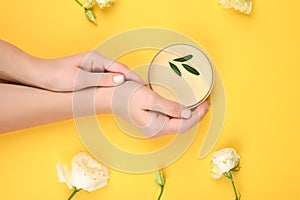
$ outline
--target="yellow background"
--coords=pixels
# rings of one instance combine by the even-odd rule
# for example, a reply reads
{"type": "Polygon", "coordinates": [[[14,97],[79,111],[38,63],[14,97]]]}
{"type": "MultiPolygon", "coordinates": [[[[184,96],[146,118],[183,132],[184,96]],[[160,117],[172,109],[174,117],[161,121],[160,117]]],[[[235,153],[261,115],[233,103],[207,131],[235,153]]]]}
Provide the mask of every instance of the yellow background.
{"type": "MultiPolygon", "coordinates": [[[[226,147],[234,147],[241,156],[241,171],[234,174],[236,182],[244,200],[271,199],[300,199],[299,115],[300,111],[299,78],[300,71],[299,67],[300,25],[299,0],[285,1],[254,1],[252,14],[248,17],[233,10],[225,10],[213,0],[169,1],[153,0],[149,1],[133,0],[118,0],[114,7],[103,11],[95,9],[98,25],[94,25],[86,20],[82,9],[72,0],[65,1],[59,0],[45,1],[23,0],[7,1],[2,0],[0,8],[0,38],[14,44],[33,55],[46,58],[54,58],[81,52],[95,48],[101,41],[120,32],[141,27],[159,27],[172,29],[183,33],[193,38],[204,47],[215,63],[223,79],[226,91],[227,109],[224,130],[214,150],[226,147]]],[[[78,138],[73,120],[56,123],[0,135],[0,199],[59,199],[66,200],[71,191],[62,183],[58,183],[55,166],[58,161],[69,165],[73,156],[80,151],[86,151],[78,138]]],[[[162,199],[174,200],[181,199],[211,199],[234,199],[233,192],[229,181],[225,177],[214,181],[210,176],[210,155],[201,161],[197,156],[209,123],[209,114],[201,124],[202,127],[190,148],[177,162],[164,169],[167,181],[162,199]]],[[[73,199],[156,199],[159,189],[154,181],[155,173],[134,175],[111,170],[111,176],[108,186],[91,193],[81,192],[73,199]]],[[[125,59],[127,66],[134,66],[136,59],[125,59]]],[[[100,116],[100,120],[111,122],[111,116],[100,116]]],[[[114,134],[117,128],[112,128],[110,134],[114,134]]]]}

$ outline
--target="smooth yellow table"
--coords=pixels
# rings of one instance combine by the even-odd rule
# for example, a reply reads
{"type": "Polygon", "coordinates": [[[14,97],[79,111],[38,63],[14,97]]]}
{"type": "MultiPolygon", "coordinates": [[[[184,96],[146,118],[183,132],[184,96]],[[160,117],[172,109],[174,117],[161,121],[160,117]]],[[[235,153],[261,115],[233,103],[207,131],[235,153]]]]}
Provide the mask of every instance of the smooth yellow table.
{"type": "MultiPolygon", "coordinates": [[[[249,17],[231,10],[225,10],[213,0],[187,1],[158,1],[118,0],[114,7],[103,11],[95,9],[98,25],[94,25],[86,20],[82,9],[72,0],[65,1],[55,0],[49,1],[17,0],[12,2],[2,0],[0,10],[0,38],[14,44],[33,55],[46,58],[60,57],[92,49],[107,38],[124,31],[142,27],[158,27],[172,29],[183,33],[193,38],[204,47],[215,63],[223,79],[226,92],[226,119],[223,132],[214,150],[226,147],[234,147],[241,156],[241,171],[234,174],[236,182],[244,200],[263,199],[300,199],[299,116],[300,111],[299,78],[299,69],[300,23],[299,1],[254,1],[253,11],[249,17]]],[[[0,135],[0,199],[44,199],[66,199],[71,191],[63,184],[58,182],[55,166],[58,161],[69,165],[73,156],[78,152],[85,150],[78,137],[73,120],[56,123],[0,135]]],[[[229,181],[225,178],[213,180],[210,175],[210,155],[202,160],[198,160],[198,153],[210,120],[210,113],[203,121],[194,142],[185,154],[172,165],[164,169],[167,181],[162,199],[174,200],[189,199],[234,199],[233,192],[229,181]]],[[[159,189],[155,182],[155,174],[129,174],[110,169],[110,178],[108,186],[92,193],[81,192],[73,199],[156,199],[159,189]]],[[[98,116],[111,127],[111,135],[117,142],[123,138],[114,135],[115,128],[110,115],[98,116]]],[[[133,57],[122,60],[129,66],[139,64],[137,60],[133,57]]],[[[165,138],[156,139],[162,143],[165,138]]]]}

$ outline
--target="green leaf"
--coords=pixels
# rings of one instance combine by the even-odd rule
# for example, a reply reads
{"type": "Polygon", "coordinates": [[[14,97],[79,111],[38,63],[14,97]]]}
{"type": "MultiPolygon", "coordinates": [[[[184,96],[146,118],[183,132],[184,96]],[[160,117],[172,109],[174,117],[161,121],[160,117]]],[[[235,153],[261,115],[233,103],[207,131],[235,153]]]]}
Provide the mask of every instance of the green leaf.
{"type": "Polygon", "coordinates": [[[189,60],[194,56],[192,55],[188,55],[183,57],[182,57],[172,60],[175,61],[180,62],[184,62],[189,60]]]}
{"type": "Polygon", "coordinates": [[[170,67],[172,68],[175,73],[179,76],[181,76],[181,72],[180,71],[176,65],[170,62],[169,63],[170,67]]]}
{"type": "Polygon", "coordinates": [[[185,64],[182,64],[182,65],[186,70],[195,75],[199,75],[200,73],[194,68],[189,65],[185,64]]]}
{"type": "Polygon", "coordinates": [[[96,24],[96,19],[94,14],[92,10],[90,9],[85,9],[85,14],[88,19],[95,24],[96,24]]]}

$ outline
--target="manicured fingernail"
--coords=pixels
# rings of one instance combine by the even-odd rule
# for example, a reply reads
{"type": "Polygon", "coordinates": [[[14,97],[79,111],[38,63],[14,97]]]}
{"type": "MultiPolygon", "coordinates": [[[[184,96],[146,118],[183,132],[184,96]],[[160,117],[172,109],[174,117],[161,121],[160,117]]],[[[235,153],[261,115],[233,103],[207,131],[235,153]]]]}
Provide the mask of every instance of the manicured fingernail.
{"type": "Polygon", "coordinates": [[[184,109],[181,114],[181,117],[186,119],[190,118],[191,114],[191,110],[187,109],[184,109]]]}
{"type": "Polygon", "coordinates": [[[113,81],[118,84],[123,83],[125,79],[123,75],[116,75],[113,77],[113,81]]]}

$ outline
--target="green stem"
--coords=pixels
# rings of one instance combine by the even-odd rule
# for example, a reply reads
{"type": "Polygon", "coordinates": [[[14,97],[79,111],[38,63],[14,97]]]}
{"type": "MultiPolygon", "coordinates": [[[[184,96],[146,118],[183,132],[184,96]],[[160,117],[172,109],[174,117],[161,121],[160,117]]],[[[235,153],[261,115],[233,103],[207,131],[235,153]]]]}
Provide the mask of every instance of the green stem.
{"type": "Polygon", "coordinates": [[[224,175],[231,180],[229,181],[231,181],[235,196],[235,200],[239,200],[240,198],[240,196],[237,191],[234,181],[231,171],[228,172],[224,175]]]}
{"type": "Polygon", "coordinates": [[[161,188],[160,193],[158,197],[158,200],[160,200],[163,193],[164,187],[163,185],[160,185],[160,190],[161,188]]]}
{"type": "Polygon", "coordinates": [[[74,190],[70,196],[69,196],[68,200],[70,200],[74,197],[76,193],[78,193],[81,189],[74,188],[74,190]]]}
{"type": "Polygon", "coordinates": [[[74,0],[82,7],[84,5],[78,0],[74,0]]]}
{"type": "Polygon", "coordinates": [[[232,178],[231,181],[233,188],[236,198],[236,200],[240,200],[239,199],[235,185],[234,181],[232,178]]]}

